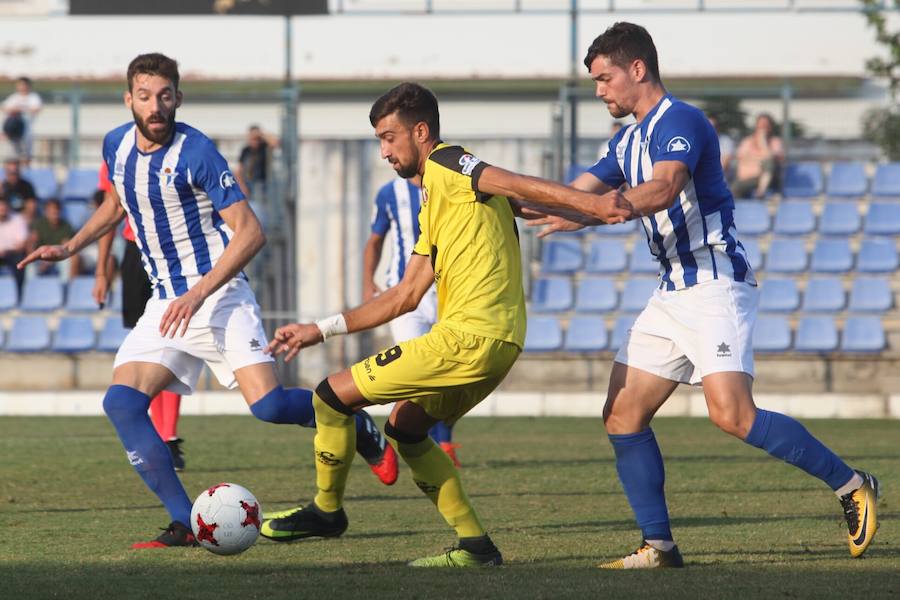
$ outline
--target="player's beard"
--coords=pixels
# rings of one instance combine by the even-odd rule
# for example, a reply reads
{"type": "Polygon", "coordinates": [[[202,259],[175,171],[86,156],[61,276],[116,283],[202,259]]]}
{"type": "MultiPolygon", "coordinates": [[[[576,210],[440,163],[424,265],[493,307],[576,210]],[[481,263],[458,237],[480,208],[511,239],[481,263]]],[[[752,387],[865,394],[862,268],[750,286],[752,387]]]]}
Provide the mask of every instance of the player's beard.
{"type": "Polygon", "coordinates": [[[399,167],[396,172],[401,178],[408,179],[412,178],[418,174],[417,161],[408,166],[404,166],[402,163],[398,163],[399,167]]]}
{"type": "MultiPolygon", "coordinates": [[[[148,122],[142,119],[136,113],[132,108],[133,117],[136,125],[144,138],[156,144],[164,144],[168,142],[175,127],[176,110],[174,107],[166,120],[166,127],[161,133],[153,133],[148,126],[148,122]]],[[[158,115],[151,115],[148,120],[153,117],[158,115]]]]}

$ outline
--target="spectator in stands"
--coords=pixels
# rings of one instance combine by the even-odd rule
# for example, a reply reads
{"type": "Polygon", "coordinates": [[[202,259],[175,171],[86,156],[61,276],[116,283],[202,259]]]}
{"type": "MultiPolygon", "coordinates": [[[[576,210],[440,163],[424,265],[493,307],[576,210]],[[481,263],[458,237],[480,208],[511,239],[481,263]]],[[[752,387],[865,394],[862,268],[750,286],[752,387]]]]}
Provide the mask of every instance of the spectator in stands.
{"type": "Polygon", "coordinates": [[[241,150],[239,162],[235,171],[235,176],[244,194],[250,198],[259,197],[264,190],[270,163],[272,149],[277,145],[278,141],[274,136],[266,136],[258,125],[253,125],[248,129],[247,143],[241,150]]]}
{"type": "Polygon", "coordinates": [[[732,137],[725,133],[720,131],[717,117],[708,115],[708,119],[717,133],[720,152],[720,158],[723,171],[727,179],[730,180],[734,177],[731,167],[735,152],[735,143],[732,137]]]}
{"type": "MultiPolygon", "coordinates": [[[[75,232],[71,225],[62,217],[62,209],[60,201],[54,198],[47,201],[44,207],[43,216],[37,218],[33,224],[29,242],[29,251],[43,245],[56,245],[65,243],[73,237],[75,232]]],[[[55,275],[59,273],[56,267],[56,263],[42,261],[37,263],[37,271],[39,275],[55,275]]],[[[70,275],[73,277],[80,273],[80,257],[76,255],[70,259],[70,275]]]]}
{"type": "Polygon", "coordinates": [[[27,166],[30,162],[32,157],[33,135],[33,124],[36,116],[42,108],[42,101],[40,97],[33,89],[32,81],[27,77],[21,77],[15,81],[15,92],[6,98],[3,104],[3,110],[5,114],[3,125],[3,132],[12,144],[16,154],[27,166]]]}
{"type": "Polygon", "coordinates": [[[26,211],[28,202],[33,202],[33,206],[32,210],[36,211],[37,207],[37,200],[35,191],[33,185],[21,175],[20,163],[17,158],[12,157],[4,160],[4,169],[5,173],[2,183],[0,183],[0,192],[9,202],[12,209],[21,212],[26,211]]]}
{"type": "Polygon", "coordinates": [[[24,278],[24,271],[16,268],[17,263],[24,258],[28,239],[28,229],[24,218],[18,213],[12,210],[8,201],[0,196],[0,266],[11,270],[15,277],[18,289],[20,294],[24,278]]]}
{"type": "Polygon", "coordinates": [[[777,177],[784,159],[784,147],[781,139],[775,135],[775,121],[770,115],[763,113],[757,117],[755,128],[753,132],[741,141],[736,154],[736,180],[732,187],[735,197],[740,198],[746,198],[750,197],[763,198],[773,182],[777,177]]]}

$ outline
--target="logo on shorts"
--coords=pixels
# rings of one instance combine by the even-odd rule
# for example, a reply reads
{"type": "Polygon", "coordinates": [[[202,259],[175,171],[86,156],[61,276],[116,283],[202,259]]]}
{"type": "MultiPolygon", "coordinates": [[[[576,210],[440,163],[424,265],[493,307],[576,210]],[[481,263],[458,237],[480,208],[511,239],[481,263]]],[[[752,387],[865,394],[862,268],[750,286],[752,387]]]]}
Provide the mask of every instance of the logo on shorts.
{"type": "Polygon", "coordinates": [[[723,342],[717,346],[717,357],[722,358],[731,357],[732,355],[731,351],[730,346],[723,342]]]}
{"type": "Polygon", "coordinates": [[[261,350],[261,346],[260,342],[256,339],[251,339],[249,342],[250,349],[256,351],[261,350]]]}

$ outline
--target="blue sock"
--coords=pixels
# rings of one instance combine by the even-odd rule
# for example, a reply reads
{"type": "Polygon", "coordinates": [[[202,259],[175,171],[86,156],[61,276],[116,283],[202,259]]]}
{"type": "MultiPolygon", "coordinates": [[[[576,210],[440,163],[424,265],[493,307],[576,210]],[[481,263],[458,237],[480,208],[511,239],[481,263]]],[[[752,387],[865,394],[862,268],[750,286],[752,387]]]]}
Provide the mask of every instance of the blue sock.
{"type": "Polygon", "coordinates": [[[151,399],[146,395],[131,387],[120,385],[112,385],[108,390],[103,402],[104,410],[115,428],[127,454],[128,459],[145,483],[160,499],[173,520],[190,527],[190,516],[192,504],[174,470],[170,451],[157,433],[148,414],[151,399]]]}
{"type": "Polygon", "coordinates": [[[648,428],[638,433],[621,435],[609,434],[609,438],[615,450],[617,471],[628,500],[645,539],[673,541],[664,492],[665,476],[663,462],[660,450],[652,430],[648,428]]]}
{"type": "Polygon", "coordinates": [[[836,490],[848,482],[854,475],[854,471],[827,447],[809,433],[807,429],[795,419],[779,413],[757,409],[756,418],[745,440],[750,445],[763,449],[771,455],[797,467],[809,474],[820,479],[830,486],[832,490],[836,490]]]}
{"type": "Polygon", "coordinates": [[[290,388],[286,389],[278,385],[250,407],[252,414],[262,421],[279,424],[294,424],[306,427],[315,427],[315,415],[312,403],[312,391],[300,388],[290,388]]]}
{"type": "Polygon", "coordinates": [[[435,424],[429,431],[429,434],[436,444],[449,443],[452,441],[452,427],[442,421],[435,424]]]}

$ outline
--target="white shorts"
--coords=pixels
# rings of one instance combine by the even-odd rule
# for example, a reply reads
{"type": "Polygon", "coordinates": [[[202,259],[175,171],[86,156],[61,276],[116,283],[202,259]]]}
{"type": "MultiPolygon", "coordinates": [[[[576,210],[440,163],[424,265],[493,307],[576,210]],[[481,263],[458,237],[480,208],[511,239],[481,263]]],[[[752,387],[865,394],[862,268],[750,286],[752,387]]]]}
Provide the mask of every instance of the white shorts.
{"type": "Polygon", "coordinates": [[[274,361],[264,350],[268,343],[260,315],[260,310],[249,284],[244,279],[233,279],[208,298],[193,317],[183,338],[177,334],[173,338],[163,337],[159,332],[160,321],[172,299],[150,298],[143,315],[120,347],[115,359],[114,368],[129,362],[147,362],[163,365],[175,375],[175,379],[166,389],[181,394],[191,394],[196,386],[204,365],[208,365],[221,384],[232,390],[237,384],[233,371],[254,364],[274,361]]]}
{"type": "Polygon", "coordinates": [[[433,285],[423,297],[416,309],[408,313],[401,315],[389,322],[390,330],[395,343],[410,340],[428,333],[437,320],[437,301],[436,290],[433,285]]]}
{"type": "Polygon", "coordinates": [[[638,317],[616,356],[615,361],[673,381],[698,385],[704,376],[719,372],[743,372],[754,376],[752,332],[756,317],[759,294],[758,288],[749,284],[727,280],[714,280],[676,291],[656,290],[643,311],[638,317]]]}

